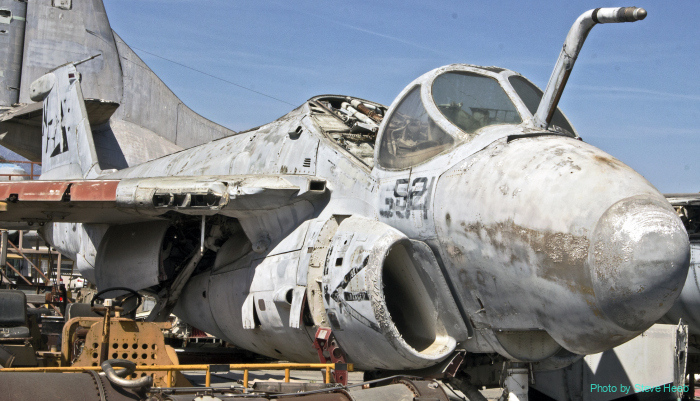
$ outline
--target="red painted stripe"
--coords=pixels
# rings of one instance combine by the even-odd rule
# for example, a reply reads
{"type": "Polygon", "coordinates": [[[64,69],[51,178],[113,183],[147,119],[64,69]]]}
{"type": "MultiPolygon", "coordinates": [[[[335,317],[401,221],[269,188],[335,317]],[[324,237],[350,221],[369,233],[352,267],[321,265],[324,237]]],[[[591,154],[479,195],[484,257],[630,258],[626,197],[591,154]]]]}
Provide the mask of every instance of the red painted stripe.
{"type": "Polygon", "coordinates": [[[72,183],[70,190],[70,201],[116,201],[116,192],[119,181],[84,181],[72,183]]]}
{"type": "Polygon", "coordinates": [[[13,194],[17,195],[19,201],[60,201],[69,186],[70,182],[36,181],[21,181],[11,182],[0,182],[0,200],[7,200],[13,194]]]}
{"type": "Polygon", "coordinates": [[[116,201],[116,191],[119,181],[115,180],[90,180],[73,182],[67,181],[63,182],[51,181],[34,181],[0,182],[0,201],[5,201],[13,194],[17,195],[17,201],[61,201],[70,186],[70,201],[116,201]]]}

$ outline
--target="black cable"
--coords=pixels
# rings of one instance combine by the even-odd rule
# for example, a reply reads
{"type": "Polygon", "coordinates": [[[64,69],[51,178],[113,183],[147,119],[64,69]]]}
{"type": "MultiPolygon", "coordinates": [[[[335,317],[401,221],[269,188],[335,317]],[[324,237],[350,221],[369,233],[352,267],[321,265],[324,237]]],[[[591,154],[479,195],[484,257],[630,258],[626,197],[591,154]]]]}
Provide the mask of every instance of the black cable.
{"type": "Polygon", "coordinates": [[[266,97],[286,104],[295,107],[296,105],[286,101],[266,94],[230,81],[213,75],[203,71],[186,65],[170,59],[161,56],[142,49],[138,48],[132,46],[131,48],[145,53],[180,66],[197,72],[210,77],[230,84],[235,86],[249,91],[266,97]]]}

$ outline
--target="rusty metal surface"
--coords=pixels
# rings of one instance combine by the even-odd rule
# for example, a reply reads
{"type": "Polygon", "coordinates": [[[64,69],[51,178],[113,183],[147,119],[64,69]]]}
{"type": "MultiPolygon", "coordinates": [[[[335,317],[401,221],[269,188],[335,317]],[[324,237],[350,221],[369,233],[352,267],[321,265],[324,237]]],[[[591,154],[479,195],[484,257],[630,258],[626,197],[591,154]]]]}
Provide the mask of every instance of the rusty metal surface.
{"type": "Polygon", "coordinates": [[[116,201],[116,194],[119,181],[85,181],[83,182],[72,182],[70,189],[70,201],[78,202],[83,201],[101,201],[105,202],[116,201]]]}
{"type": "MultiPolygon", "coordinates": [[[[165,345],[163,335],[161,330],[169,327],[169,323],[136,322],[130,319],[118,318],[110,318],[109,337],[106,345],[107,349],[103,350],[104,345],[102,341],[103,331],[103,318],[85,318],[79,317],[70,320],[64,328],[62,348],[64,363],[69,364],[74,367],[93,366],[99,366],[101,362],[101,356],[104,352],[109,359],[123,359],[131,361],[140,366],[147,365],[177,365],[177,357],[173,349],[165,345]]],[[[152,372],[155,386],[166,386],[167,375],[165,371],[152,372]]],[[[135,373],[141,377],[150,373],[142,372],[135,373]]],[[[175,380],[185,380],[179,375],[175,375],[175,380]]]]}
{"type": "Polygon", "coordinates": [[[116,208],[116,192],[118,181],[92,181],[88,182],[66,181],[21,181],[0,183],[0,198],[4,205],[3,210],[0,214],[0,221],[10,222],[15,221],[21,221],[39,225],[52,221],[97,222],[126,223],[134,220],[134,215],[116,208]]]}
{"type": "Polygon", "coordinates": [[[437,381],[433,380],[403,379],[399,379],[397,382],[405,385],[413,391],[416,399],[425,399],[448,400],[449,398],[442,387],[437,381]]]}
{"type": "Polygon", "coordinates": [[[4,201],[12,201],[16,200],[27,201],[61,201],[70,185],[70,182],[60,181],[29,181],[27,182],[12,182],[4,183],[0,182],[0,198],[4,201]],[[11,197],[15,193],[17,197],[11,197]]]}
{"type": "Polygon", "coordinates": [[[210,214],[221,213],[234,217],[249,217],[308,199],[325,196],[325,181],[321,179],[290,176],[240,176],[222,176],[176,177],[156,179],[97,180],[60,182],[56,181],[35,181],[12,185],[0,182],[0,199],[9,200],[0,216],[0,221],[14,221],[18,215],[24,220],[43,222],[58,220],[87,223],[96,221],[94,213],[102,214],[102,222],[127,221],[134,219],[151,220],[172,210],[190,214],[198,214],[205,210],[210,214]],[[205,201],[197,201],[198,196],[206,197],[205,201]]]}
{"type": "Polygon", "coordinates": [[[334,363],[336,368],[332,370],[333,377],[333,382],[344,386],[348,384],[348,370],[347,357],[337,342],[330,329],[321,327],[319,327],[315,335],[313,344],[317,351],[319,358],[322,363],[334,363]]]}
{"type": "Polygon", "coordinates": [[[42,400],[101,401],[105,399],[101,394],[111,401],[124,401],[143,400],[140,396],[130,391],[111,385],[104,377],[94,376],[88,372],[82,373],[37,373],[10,372],[0,374],[0,386],[3,390],[3,399],[9,401],[42,400]]]}
{"type": "Polygon", "coordinates": [[[11,183],[0,183],[0,199],[6,201],[10,198],[12,194],[16,194],[18,198],[12,198],[11,202],[20,201],[56,201],[116,201],[116,191],[119,181],[93,181],[77,182],[55,181],[36,181],[22,182],[21,184],[11,183]],[[70,186],[70,192],[67,191],[70,186]]]}
{"type": "Polygon", "coordinates": [[[413,388],[410,387],[403,383],[394,383],[369,389],[362,389],[354,388],[349,391],[349,395],[356,401],[378,401],[383,400],[406,401],[414,401],[417,395],[413,388]]]}

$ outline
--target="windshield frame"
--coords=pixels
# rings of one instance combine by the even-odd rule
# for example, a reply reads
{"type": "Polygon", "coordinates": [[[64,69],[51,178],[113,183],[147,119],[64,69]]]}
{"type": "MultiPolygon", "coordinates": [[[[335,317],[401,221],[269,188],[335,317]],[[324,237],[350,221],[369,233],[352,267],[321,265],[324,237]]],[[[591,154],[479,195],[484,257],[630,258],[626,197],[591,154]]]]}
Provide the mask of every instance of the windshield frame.
{"type": "Polygon", "coordinates": [[[431,73],[429,78],[422,83],[422,93],[425,106],[429,113],[443,130],[454,137],[456,141],[462,143],[470,141],[476,137],[482,129],[502,125],[521,126],[532,117],[529,111],[521,100],[502,72],[512,72],[508,70],[496,67],[483,67],[461,64],[454,64],[437,69],[431,73]],[[495,80],[504,91],[514,106],[522,122],[518,124],[495,124],[480,128],[471,133],[466,133],[455,124],[450,121],[439,109],[434,100],[432,91],[434,82],[438,77],[449,72],[465,72],[478,75],[495,80]]]}
{"type": "MultiPolygon", "coordinates": [[[[502,74],[503,83],[509,87],[515,100],[524,107],[528,117],[527,122],[524,118],[524,123],[530,122],[534,115],[529,110],[522,99],[511,85],[510,81],[510,77],[517,76],[528,82],[533,86],[544,92],[541,88],[525,76],[511,70],[505,70],[502,74]]],[[[572,134],[574,138],[579,139],[580,137],[575,126],[559,106],[556,107],[558,111],[573,130],[572,134]]],[[[558,130],[555,130],[550,127],[548,130],[566,136],[571,136],[566,133],[558,130]]]]}
{"type": "Polygon", "coordinates": [[[499,79],[485,74],[461,70],[459,71],[446,71],[434,78],[431,83],[430,91],[431,99],[442,115],[452,124],[456,125],[466,136],[476,136],[477,132],[483,128],[496,125],[509,125],[518,126],[524,122],[523,117],[512,98],[505,90],[499,79]],[[475,113],[479,112],[483,114],[483,110],[497,110],[487,108],[488,104],[492,106],[494,101],[506,109],[497,109],[505,112],[505,116],[511,113],[513,121],[499,121],[497,112],[493,122],[479,120],[475,113]],[[440,106],[447,95],[451,100],[451,105],[455,105],[456,99],[466,121],[460,121],[464,123],[471,123],[472,127],[463,126],[460,122],[455,120],[457,115],[450,116],[446,110],[440,106]],[[460,86],[463,90],[467,88],[467,92],[454,92],[456,84],[460,86]],[[438,81],[447,80],[439,85],[438,81]],[[477,92],[480,88],[484,92],[477,92]],[[471,113],[467,110],[471,108],[471,113]]]}
{"type": "Polygon", "coordinates": [[[462,144],[470,141],[479,135],[479,132],[485,128],[500,126],[504,124],[497,124],[480,128],[471,134],[467,134],[445,117],[443,113],[439,110],[432,96],[433,81],[442,74],[450,72],[468,72],[496,80],[514,105],[523,122],[517,125],[509,124],[506,125],[521,126],[532,117],[527,108],[509,83],[506,76],[503,72],[513,72],[505,69],[494,67],[482,67],[464,64],[453,64],[435,69],[418,78],[404,88],[402,92],[394,100],[390,106],[379,129],[379,135],[377,136],[374,156],[375,160],[374,168],[390,171],[395,171],[409,169],[415,166],[421,165],[442,155],[462,144]],[[413,166],[401,169],[391,168],[382,165],[379,155],[382,140],[387,130],[385,125],[390,120],[400,104],[416,86],[420,86],[420,93],[421,101],[429,116],[435,124],[454,140],[452,146],[433,156],[418,163],[413,166]]]}

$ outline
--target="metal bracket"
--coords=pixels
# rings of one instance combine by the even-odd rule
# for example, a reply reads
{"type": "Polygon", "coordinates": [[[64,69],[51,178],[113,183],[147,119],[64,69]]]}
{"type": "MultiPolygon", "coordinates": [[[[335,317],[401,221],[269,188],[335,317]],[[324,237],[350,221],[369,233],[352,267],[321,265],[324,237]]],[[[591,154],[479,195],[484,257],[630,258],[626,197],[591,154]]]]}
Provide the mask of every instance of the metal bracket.
{"type": "Polygon", "coordinates": [[[446,360],[449,362],[445,368],[444,367],[443,373],[445,377],[450,378],[455,377],[459,370],[466,356],[466,350],[457,350],[451,357],[446,360]]]}
{"type": "Polygon", "coordinates": [[[344,386],[348,384],[348,365],[345,353],[341,349],[330,328],[319,327],[315,335],[313,344],[318,353],[321,363],[335,363],[335,368],[332,372],[333,381],[344,386]]]}
{"type": "Polygon", "coordinates": [[[72,8],[72,0],[53,0],[51,5],[55,8],[59,8],[65,10],[71,10],[72,8]]]}

